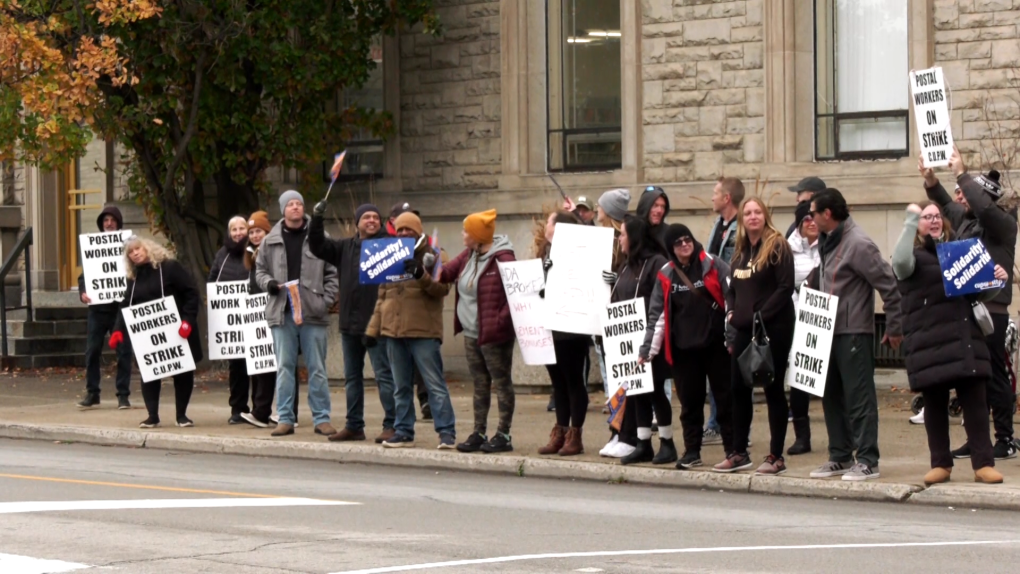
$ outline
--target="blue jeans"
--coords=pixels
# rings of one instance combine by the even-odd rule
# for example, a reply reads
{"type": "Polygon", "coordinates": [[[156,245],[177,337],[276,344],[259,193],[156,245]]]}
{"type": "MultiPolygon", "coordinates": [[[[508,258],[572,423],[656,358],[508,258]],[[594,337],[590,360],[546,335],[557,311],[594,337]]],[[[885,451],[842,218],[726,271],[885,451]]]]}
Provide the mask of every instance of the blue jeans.
{"type": "Polygon", "coordinates": [[[440,351],[441,341],[437,339],[411,338],[381,338],[378,343],[387,345],[394,382],[395,426],[396,434],[414,439],[415,433],[415,422],[413,368],[417,367],[423,378],[428,394],[428,400],[433,417],[436,433],[455,435],[455,416],[443,372],[443,365],[440,351]]]}
{"type": "Polygon", "coordinates": [[[296,391],[295,375],[297,366],[299,345],[308,371],[308,405],[312,412],[314,425],[330,422],[331,403],[325,366],[325,360],[327,345],[327,327],[323,325],[295,325],[291,313],[286,312],[283,325],[271,327],[277,364],[276,389],[279,424],[295,424],[294,404],[296,391]]]}
{"type": "MultiPolygon", "coordinates": [[[[111,307],[107,305],[93,306],[88,307],[87,338],[85,357],[86,367],[86,393],[100,395],[101,368],[101,356],[106,335],[112,331],[120,313],[118,306],[115,304],[111,307]]],[[[130,381],[133,357],[131,343],[126,335],[124,341],[118,347],[116,351],[117,363],[117,370],[115,382],[117,397],[128,397],[130,393],[130,381]]]]}
{"type": "Polygon", "coordinates": [[[393,379],[386,347],[381,345],[366,349],[362,342],[362,337],[341,332],[341,341],[344,358],[345,389],[347,405],[346,428],[357,433],[365,428],[364,413],[364,404],[365,396],[363,371],[365,354],[367,350],[375,375],[380,401],[384,412],[383,429],[394,428],[395,415],[393,379]]]}

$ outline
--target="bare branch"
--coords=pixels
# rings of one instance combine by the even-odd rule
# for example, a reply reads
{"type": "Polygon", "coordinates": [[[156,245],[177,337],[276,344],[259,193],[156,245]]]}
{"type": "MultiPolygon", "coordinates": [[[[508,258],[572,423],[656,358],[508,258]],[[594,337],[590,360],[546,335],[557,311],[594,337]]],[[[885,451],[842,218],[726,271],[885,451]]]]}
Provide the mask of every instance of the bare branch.
{"type": "Polygon", "coordinates": [[[204,74],[204,68],[207,52],[203,50],[197,55],[195,81],[190,109],[188,123],[175,148],[173,158],[165,175],[163,189],[167,190],[171,189],[174,175],[183,161],[187,147],[196,130],[199,108],[199,99],[201,92],[204,74]]]}

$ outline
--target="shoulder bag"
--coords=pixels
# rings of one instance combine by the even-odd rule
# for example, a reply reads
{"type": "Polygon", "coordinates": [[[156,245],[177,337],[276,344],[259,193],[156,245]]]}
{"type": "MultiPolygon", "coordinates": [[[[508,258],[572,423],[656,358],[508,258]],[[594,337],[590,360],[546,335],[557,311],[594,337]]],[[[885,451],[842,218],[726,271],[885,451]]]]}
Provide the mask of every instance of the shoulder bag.
{"type": "Polygon", "coordinates": [[[775,369],[768,336],[763,323],[760,312],[756,312],[754,316],[754,322],[751,342],[738,358],[737,362],[745,385],[750,388],[771,386],[775,379],[775,369]]]}

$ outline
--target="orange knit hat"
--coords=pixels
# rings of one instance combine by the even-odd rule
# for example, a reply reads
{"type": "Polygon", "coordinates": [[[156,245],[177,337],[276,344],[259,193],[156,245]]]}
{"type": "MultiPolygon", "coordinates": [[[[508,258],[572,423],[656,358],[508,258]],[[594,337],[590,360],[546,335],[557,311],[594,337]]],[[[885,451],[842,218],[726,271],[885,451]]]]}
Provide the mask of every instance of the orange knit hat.
{"type": "Polygon", "coordinates": [[[248,226],[261,229],[267,233],[271,231],[272,227],[269,221],[267,212],[263,211],[257,211],[252,213],[248,220],[248,226]]]}
{"type": "Polygon", "coordinates": [[[464,230],[474,240],[483,245],[492,243],[495,231],[495,222],[498,214],[494,208],[483,212],[470,214],[464,219],[464,230]]]}

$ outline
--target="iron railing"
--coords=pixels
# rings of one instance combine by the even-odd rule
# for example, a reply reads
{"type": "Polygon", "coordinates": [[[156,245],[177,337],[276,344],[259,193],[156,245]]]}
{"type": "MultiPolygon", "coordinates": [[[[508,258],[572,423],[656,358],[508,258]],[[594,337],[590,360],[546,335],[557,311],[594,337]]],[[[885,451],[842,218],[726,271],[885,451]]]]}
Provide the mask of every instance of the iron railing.
{"type": "Polygon", "coordinates": [[[31,271],[30,252],[27,248],[33,244],[33,227],[28,227],[21,236],[12,250],[0,268],[0,337],[2,341],[0,348],[5,369],[7,367],[8,353],[7,310],[27,309],[27,321],[31,322],[33,317],[32,304],[31,271]],[[16,266],[18,258],[24,252],[25,260],[24,268],[25,276],[25,305],[7,306],[5,281],[7,276],[16,266]]]}

